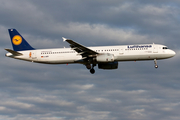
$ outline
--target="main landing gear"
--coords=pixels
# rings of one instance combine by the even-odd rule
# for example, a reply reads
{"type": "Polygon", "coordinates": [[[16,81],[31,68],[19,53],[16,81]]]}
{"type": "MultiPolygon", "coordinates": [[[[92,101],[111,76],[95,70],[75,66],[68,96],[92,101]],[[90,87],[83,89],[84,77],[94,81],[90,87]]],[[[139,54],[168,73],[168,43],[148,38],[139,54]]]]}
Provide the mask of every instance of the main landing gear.
{"type": "Polygon", "coordinates": [[[92,68],[90,69],[90,73],[93,74],[95,73],[94,66],[96,66],[96,64],[92,64],[92,68]]]}
{"type": "Polygon", "coordinates": [[[158,60],[154,59],[155,68],[157,69],[158,68],[157,61],[158,60]]]}
{"type": "Polygon", "coordinates": [[[95,73],[95,71],[93,67],[91,70],[90,68],[90,73],[93,74],[95,73]]]}
{"type": "Polygon", "coordinates": [[[90,69],[90,73],[92,74],[96,73],[95,72],[94,66],[96,66],[96,64],[92,64],[92,68],[90,64],[87,64],[86,67],[88,69],[90,69]]]}

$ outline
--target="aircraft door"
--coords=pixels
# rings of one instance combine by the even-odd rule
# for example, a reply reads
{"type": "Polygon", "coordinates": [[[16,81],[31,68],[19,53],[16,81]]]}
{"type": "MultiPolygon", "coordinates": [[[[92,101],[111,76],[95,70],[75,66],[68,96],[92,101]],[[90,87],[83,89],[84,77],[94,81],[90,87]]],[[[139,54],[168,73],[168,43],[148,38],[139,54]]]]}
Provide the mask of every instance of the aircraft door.
{"type": "Polygon", "coordinates": [[[124,49],[123,48],[119,48],[119,54],[124,54],[124,49]]]}
{"type": "Polygon", "coordinates": [[[153,44],[153,53],[158,53],[158,45],[153,44]]]}
{"type": "Polygon", "coordinates": [[[29,53],[29,58],[31,58],[33,60],[37,60],[36,51],[33,51],[29,53]]]}

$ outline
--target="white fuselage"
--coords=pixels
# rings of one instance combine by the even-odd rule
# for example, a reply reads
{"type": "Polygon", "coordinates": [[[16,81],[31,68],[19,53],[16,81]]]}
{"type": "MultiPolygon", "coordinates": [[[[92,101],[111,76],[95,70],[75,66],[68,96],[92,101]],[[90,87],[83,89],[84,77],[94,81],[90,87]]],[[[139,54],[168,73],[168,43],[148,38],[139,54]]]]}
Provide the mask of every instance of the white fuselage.
{"type": "MultiPolygon", "coordinates": [[[[134,45],[114,46],[107,46],[91,47],[87,47],[90,49],[95,51],[99,53],[109,53],[114,55],[114,61],[132,61],[145,60],[164,59],[172,57],[176,54],[175,53],[173,50],[167,49],[167,47],[163,45],[155,44],[142,44],[140,45],[134,45]]],[[[71,48],[61,48],[59,49],[38,49],[34,50],[18,51],[19,52],[23,54],[24,55],[19,56],[15,56],[10,53],[7,53],[6,56],[11,57],[17,59],[29,61],[34,62],[49,64],[61,64],[78,63],[82,63],[78,61],[83,59],[82,56],[75,51],[71,48]]]]}

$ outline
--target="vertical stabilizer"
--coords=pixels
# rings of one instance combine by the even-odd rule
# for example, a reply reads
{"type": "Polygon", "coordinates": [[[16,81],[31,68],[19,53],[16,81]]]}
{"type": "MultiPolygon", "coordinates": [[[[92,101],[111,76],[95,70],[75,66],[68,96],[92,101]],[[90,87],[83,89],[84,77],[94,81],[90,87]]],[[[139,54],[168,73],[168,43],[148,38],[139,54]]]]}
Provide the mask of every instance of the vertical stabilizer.
{"type": "Polygon", "coordinates": [[[30,46],[28,42],[22,37],[16,29],[8,29],[11,41],[14,51],[18,51],[29,50],[34,50],[34,48],[30,46]]]}

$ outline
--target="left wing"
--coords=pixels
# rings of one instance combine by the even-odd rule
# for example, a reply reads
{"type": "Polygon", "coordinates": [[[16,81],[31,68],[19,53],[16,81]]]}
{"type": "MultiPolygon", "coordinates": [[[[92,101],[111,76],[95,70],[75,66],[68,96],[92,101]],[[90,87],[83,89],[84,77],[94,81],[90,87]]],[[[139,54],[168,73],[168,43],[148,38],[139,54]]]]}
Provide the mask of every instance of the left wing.
{"type": "Polygon", "coordinates": [[[99,53],[88,48],[78,43],[73,41],[74,40],[67,39],[63,37],[63,41],[67,41],[70,45],[70,47],[81,55],[82,55],[83,58],[86,58],[96,56],[98,53],[99,55],[99,53]]]}

